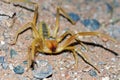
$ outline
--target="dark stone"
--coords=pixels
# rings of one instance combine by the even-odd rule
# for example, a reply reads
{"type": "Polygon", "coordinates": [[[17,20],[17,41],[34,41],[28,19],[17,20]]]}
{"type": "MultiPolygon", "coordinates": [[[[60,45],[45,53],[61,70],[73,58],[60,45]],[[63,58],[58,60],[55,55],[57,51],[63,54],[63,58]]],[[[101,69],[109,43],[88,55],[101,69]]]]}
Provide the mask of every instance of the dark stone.
{"type": "Polygon", "coordinates": [[[86,27],[93,31],[99,29],[100,27],[100,23],[95,19],[86,19],[81,22],[85,25],[84,26],[86,27]]]}
{"type": "Polygon", "coordinates": [[[72,19],[72,20],[76,22],[80,20],[80,18],[78,14],[72,12],[68,14],[72,19]]]}
{"type": "Polygon", "coordinates": [[[90,70],[89,73],[90,76],[95,77],[97,76],[97,74],[95,70],[90,70]]]}
{"type": "Polygon", "coordinates": [[[17,54],[17,53],[13,48],[12,50],[11,48],[10,53],[11,58],[15,57],[17,54]]]}
{"type": "Polygon", "coordinates": [[[4,56],[0,56],[0,63],[4,63],[4,56]]]}
{"type": "Polygon", "coordinates": [[[46,78],[52,75],[53,72],[52,67],[48,62],[43,60],[39,60],[37,64],[38,64],[38,65],[37,69],[33,70],[33,74],[35,78],[40,79],[46,78]]]}
{"type": "Polygon", "coordinates": [[[23,74],[24,72],[24,68],[22,66],[18,65],[19,66],[14,67],[14,69],[13,69],[16,74],[23,74]]]}

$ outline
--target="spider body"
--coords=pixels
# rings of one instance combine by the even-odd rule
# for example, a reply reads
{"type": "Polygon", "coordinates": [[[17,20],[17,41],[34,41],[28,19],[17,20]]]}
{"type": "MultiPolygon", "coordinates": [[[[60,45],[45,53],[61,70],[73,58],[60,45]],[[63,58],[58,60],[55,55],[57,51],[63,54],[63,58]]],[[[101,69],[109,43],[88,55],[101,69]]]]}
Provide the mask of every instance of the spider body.
{"type": "Polygon", "coordinates": [[[36,28],[37,26],[36,24],[38,15],[38,5],[36,3],[30,2],[28,3],[33,4],[35,5],[35,9],[34,16],[32,21],[27,23],[24,25],[23,25],[21,29],[19,29],[15,35],[15,39],[12,44],[15,44],[19,35],[24,31],[28,29],[31,29],[33,32],[33,40],[29,48],[28,49],[28,69],[29,69],[33,62],[34,62],[36,53],[40,52],[44,54],[44,53],[47,54],[57,54],[61,53],[66,50],[71,51],[74,57],[75,61],[75,63],[76,67],[78,63],[77,54],[78,52],[84,60],[86,62],[99,72],[100,72],[99,69],[90,62],[87,57],[84,53],[82,53],[80,49],[76,49],[75,46],[71,45],[72,42],[74,41],[78,42],[81,46],[85,47],[84,43],[77,38],[80,36],[97,36],[104,37],[106,38],[114,41],[115,40],[110,37],[106,35],[96,32],[81,32],[75,33],[72,31],[67,31],[63,34],[59,36],[58,36],[57,32],[58,34],[59,26],[59,18],[61,13],[65,18],[67,18],[74,26],[75,24],[75,23],[61,7],[57,7],[56,22],[55,27],[53,31],[53,35],[51,37],[50,32],[47,25],[45,24],[47,23],[42,22],[41,21],[39,25],[38,26],[38,28],[36,28]],[[58,45],[62,43],[64,39],[66,39],[62,45],[58,45]],[[65,37],[70,36],[67,38],[65,37]]]}

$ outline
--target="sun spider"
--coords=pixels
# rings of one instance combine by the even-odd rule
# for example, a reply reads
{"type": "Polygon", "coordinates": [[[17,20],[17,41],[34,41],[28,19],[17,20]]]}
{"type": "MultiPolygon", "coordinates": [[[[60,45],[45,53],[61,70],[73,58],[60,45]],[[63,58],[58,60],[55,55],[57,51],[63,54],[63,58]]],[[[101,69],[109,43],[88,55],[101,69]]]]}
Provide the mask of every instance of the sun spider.
{"type": "Polygon", "coordinates": [[[32,21],[27,23],[23,26],[21,27],[23,28],[19,29],[15,35],[15,40],[10,44],[15,44],[17,40],[18,36],[26,30],[31,29],[33,32],[33,40],[31,44],[28,49],[28,69],[29,69],[31,65],[35,62],[35,55],[39,52],[43,53],[44,54],[48,54],[52,55],[62,53],[62,52],[68,50],[66,51],[71,51],[74,57],[75,61],[75,65],[77,68],[78,62],[77,54],[79,53],[86,63],[87,62],[89,64],[95,69],[99,72],[100,72],[99,69],[90,62],[85,54],[81,52],[82,51],[75,48],[76,45],[71,45],[73,42],[74,41],[78,42],[81,46],[85,47],[83,42],[77,38],[80,36],[97,36],[104,37],[106,38],[114,41],[114,39],[113,39],[107,35],[99,33],[100,32],[82,32],[74,33],[73,31],[69,31],[69,30],[65,32],[65,33],[60,36],[58,36],[59,24],[60,24],[59,21],[60,15],[62,15],[67,19],[68,19],[74,26],[76,22],[73,21],[70,17],[61,7],[57,7],[56,21],[55,26],[53,31],[53,35],[50,35],[50,32],[45,22],[44,21],[40,22],[39,26],[38,24],[38,29],[36,23],[37,23],[38,13],[38,4],[31,2],[28,3],[36,5],[35,6],[34,16],[32,21]],[[64,41],[64,42],[61,46],[60,44],[64,41]],[[67,38],[65,37],[70,36],[67,38]]]}

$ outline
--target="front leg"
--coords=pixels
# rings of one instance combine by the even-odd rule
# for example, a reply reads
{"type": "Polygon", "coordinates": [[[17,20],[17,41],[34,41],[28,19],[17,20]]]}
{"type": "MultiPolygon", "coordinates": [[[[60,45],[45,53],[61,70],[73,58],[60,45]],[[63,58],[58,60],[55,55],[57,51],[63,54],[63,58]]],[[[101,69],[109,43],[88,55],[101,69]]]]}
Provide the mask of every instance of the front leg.
{"type": "Polygon", "coordinates": [[[75,52],[77,52],[85,62],[91,66],[96,70],[97,70],[98,73],[100,73],[100,71],[97,66],[93,65],[93,63],[88,59],[87,55],[83,54],[85,53],[82,53],[80,49],[78,50],[79,49],[75,49],[75,52]]]}
{"type": "Polygon", "coordinates": [[[12,2],[25,2],[29,4],[34,4],[35,6],[34,16],[32,21],[27,23],[23,26],[21,27],[23,28],[19,29],[15,35],[15,38],[13,42],[9,44],[15,44],[19,35],[20,34],[24,32],[24,31],[28,29],[32,29],[33,31],[33,36],[35,37],[39,37],[39,34],[36,28],[36,24],[38,16],[38,4],[36,3],[23,0],[18,0],[20,1],[14,0],[9,1],[12,2]]]}
{"type": "MultiPolygon", "coordinates": [[[[75,33],[72,31],[69,30],[67,31],[59,37],[57,39],[58,44],[59,43],[63,41],[67,36],[71,36],[70,37],[74,36],[75,33]]],[[[89,49],[83,44],[85,43],[81,43],[83,42],[76,37],[75,40],[83,47],[87,50],[89,49]]]]}
{"type": "Polygon", "coordinates": [[[65,42],[63,46],[63,48],[66,47],[71,44],[71,42],[80,36],[94,36],[103,37],[114,42],[116,42],[116,40],[107,35],[97,32],[80,32],[76,34],[74,34],[74,35],[69,37],[65,42]]]}
{"type": "Polygon", "coordinates": [[[73,56],[75,61],[74,68],[77,69],[78,67],[78,59],[77,54],[75,50],[75,47],[71,46],[67,47],[63,50],[67,50],[72,51],[73,56]]]}
{"type": "Polygon", "coordinates": [[[31,68],[31,66],[34,67],[35,57],[35,55],[37,51],[35,50],[37,50],[36,45],[36,40],[34,40],[31,45],[28,49],[28,56],[27,54],[28,58],[28,62],[27,69],[28,72],[29,68],[31,68]]]}
{"type": "MultiPolygon", "coordinates": [[[[75,66],[74,64],[75,68],[78,68],[78,60],[77,53],[81,56],[84,61],[91,66],[96,70],[97,70],[98,73],[100,73],[100,72],[97,66],[93,65],[93,63],[89,61],[88,56],[87,58],[87,54],[86,56],[85,54],[80,51],[82,50],[75,49],[74,46],[67,46],[67,47],[61,50],[61,51],[66,50],[72,51],[72,53],[74,57],[75,61],[75,66]]],[[[61,45],[60,49],[62,47],[61,45]]]]}

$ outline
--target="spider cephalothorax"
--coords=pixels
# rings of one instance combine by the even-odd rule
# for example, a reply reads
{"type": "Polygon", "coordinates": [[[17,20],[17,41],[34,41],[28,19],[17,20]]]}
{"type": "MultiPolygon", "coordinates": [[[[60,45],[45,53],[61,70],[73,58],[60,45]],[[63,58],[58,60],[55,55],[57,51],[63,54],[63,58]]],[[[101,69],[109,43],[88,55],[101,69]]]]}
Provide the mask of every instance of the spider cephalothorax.
{"type": "Polygon", "coordinates": [[[40,24],[39,24],[37,29],[36,26],[37,28],[36,24],[38,15],[38,5],[36,3],[30,2],[28,3],[32,4],[30,3],[35,4],[35,9],[34,16],[32,21],[25,24],[22,28],[18,30],[15,36],[15,41],[13,41],[13,44],[15,44],[17,40],[17,38],[19,35],[20,34],[24,31],[28,29],[31,29],[33,32],[33,40],[29,48],[28,49],[28,70],[34,61],[35,56],[37,52],[39,52],[47,54],[58,54],[63,51],[68,50],[66,51],[71,51],[74,57],[76,66],[77,66],[78,62],[77,55],[78,52],[84,60],[99,72],[99,71],[96,66],[95,66],[88,60],[86,55],[79,50],[75,48],[75,45],[71,45],[73,41],[73,40],[79,43],[79,45],[83,46],[83,47],[85,46],[83,42],[82,44],[82,41],[77,38],[80,36],[101,36],[114,41],[115,40],[106,35],[96,32],[82,32],[74,33],[74,31],[69,31],[69,30],[59,36],[58,36],[57,32],[58,34],[59,26],[59,20],[60,14],[64,16],[66,18],[74,25],[75,23],[69,16],[61,7],[57,7],[56,21],[55,28],[53,31],[53,35],[51,36],[49,32],[50,32],[46,24],[44,23],[46,22],[40,22],[40,24]],[[63,41],[65,38],[66,40],[63,43],[63,41]],[[62,43],[62,45],[58,45],[60,44],[62,43]],[[65,37],[70,36],[67,38],[65,37]]]}

